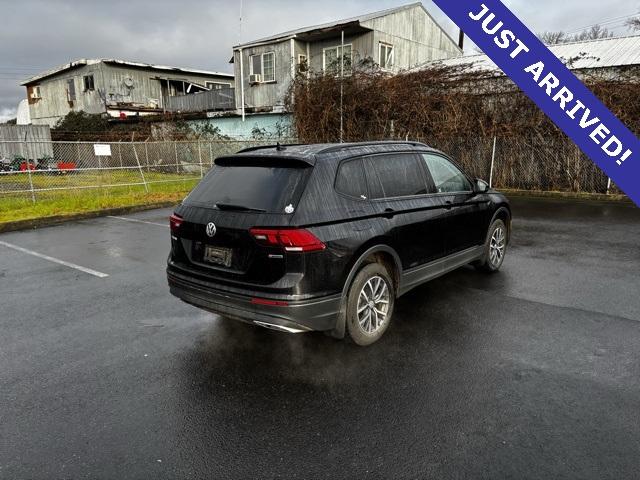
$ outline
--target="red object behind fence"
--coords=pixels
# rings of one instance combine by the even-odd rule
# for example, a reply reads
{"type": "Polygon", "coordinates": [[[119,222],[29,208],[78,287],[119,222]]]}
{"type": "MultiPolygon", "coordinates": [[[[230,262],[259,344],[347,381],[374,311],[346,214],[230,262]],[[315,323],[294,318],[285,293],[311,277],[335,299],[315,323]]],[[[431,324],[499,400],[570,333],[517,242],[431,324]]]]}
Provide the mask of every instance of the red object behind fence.
{"type": "Polygon", "coordinates": [[[74,170],[78,167],[77,166],[75,162],[58,162],[57,165],[57,169],[60,170],[74,170]]]}
{"type": "Polygon", "coordinates": [[[20,165],[19,170],[21,171],[32,170],[32,171],[36,169],[36,165],[30,162],[27,165],[27,162],[22,162],[20,165]]]}

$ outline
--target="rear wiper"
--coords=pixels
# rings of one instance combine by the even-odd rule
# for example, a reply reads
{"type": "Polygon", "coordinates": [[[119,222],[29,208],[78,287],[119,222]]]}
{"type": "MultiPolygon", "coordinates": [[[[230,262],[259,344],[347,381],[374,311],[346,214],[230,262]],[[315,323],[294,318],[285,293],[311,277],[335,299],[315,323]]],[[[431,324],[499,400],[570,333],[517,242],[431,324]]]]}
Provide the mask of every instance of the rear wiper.
{"type": "Polygon", "coordinates": [[[216,202],[215,207],[221,210],[228,210],[247,211],[262,212],[266,212],[266,210],[262,209],[244,206],[235,204],[223,203],[217,203],[216,202]]]}

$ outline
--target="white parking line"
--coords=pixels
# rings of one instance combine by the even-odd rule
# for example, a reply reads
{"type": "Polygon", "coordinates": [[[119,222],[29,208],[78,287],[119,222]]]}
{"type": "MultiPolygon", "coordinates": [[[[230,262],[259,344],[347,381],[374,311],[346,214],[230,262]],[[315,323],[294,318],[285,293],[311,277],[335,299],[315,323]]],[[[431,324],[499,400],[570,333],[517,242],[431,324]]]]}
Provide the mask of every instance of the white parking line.
{"type": "Polygon", "coordinates": [[[114,216],[108,216],[108,218],[121,220],[131,222],[140,223],[158,226],[163,227],[169,227],[169,224],[164,224],[135,219],[131,218],[122,217],[114,216]]]}
{"type": "Polygon", "coordinates": [[[51,262],[75,269],[88,274],[101,278],[105,278],[109,276],[108,274],[104,273],[84,267],[52,257],[15,245],[2,241],[0,241],[0,245],[4,246],[11,249],[34,256],[40,258],[47,260],[51,262]]]}

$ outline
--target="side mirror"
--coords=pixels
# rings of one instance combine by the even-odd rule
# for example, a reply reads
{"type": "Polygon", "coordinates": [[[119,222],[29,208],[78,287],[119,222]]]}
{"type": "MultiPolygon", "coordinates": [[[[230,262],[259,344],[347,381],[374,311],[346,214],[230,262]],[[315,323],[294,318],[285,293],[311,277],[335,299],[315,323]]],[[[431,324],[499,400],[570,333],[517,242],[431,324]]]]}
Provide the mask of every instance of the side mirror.
{"type": "Polygon", "coordinates": [[[484,193],[488,192],[489,188],[489,184],[483,180],[479,178],[475,180],[474,187],[474,192],[477,193],[484,193]]]}

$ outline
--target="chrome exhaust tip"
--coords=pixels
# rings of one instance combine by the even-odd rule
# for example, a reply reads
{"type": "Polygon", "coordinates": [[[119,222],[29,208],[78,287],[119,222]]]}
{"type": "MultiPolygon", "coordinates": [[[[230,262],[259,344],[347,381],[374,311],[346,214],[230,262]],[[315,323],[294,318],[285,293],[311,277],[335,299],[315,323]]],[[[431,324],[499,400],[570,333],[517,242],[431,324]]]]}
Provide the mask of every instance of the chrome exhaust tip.
{"type": "Polygon", "coordinates": [[[309,330],[299,328],[295,328],[283,326],[260,321],[254,321],[253,323],[264,328],[282,332],[291,333],[303,333],[309,330]]]}

